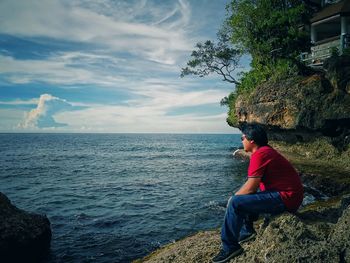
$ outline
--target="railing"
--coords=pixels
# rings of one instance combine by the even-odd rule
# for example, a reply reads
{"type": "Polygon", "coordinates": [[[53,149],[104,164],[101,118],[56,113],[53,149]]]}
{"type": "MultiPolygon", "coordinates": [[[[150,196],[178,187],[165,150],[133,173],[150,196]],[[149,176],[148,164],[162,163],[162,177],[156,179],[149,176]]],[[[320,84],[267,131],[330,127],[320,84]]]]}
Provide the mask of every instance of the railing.
{"type": "Polygon", "coordinates": [[[332,50],[336,48],[339,51],[341,47],[340,38],[340,37],[330,39],[324,40],[321,42],[317,42],[316,41],[315,46],[311,47],[311,53],[306,53],[306,52],[301,54],[301,60],[307,64],[308,65],[316,66],[321,65],[322,65],[324,60],[330,57],[332,53],[332,50]]]}

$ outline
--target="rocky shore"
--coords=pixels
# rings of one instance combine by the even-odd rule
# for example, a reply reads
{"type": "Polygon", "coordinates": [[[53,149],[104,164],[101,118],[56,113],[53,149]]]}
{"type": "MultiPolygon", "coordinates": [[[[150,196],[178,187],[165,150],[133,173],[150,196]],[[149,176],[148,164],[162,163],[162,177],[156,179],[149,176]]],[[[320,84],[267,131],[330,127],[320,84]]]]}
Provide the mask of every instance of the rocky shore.
{"type": "MultiPolygon", "coordinates": [[[[257,233],[256,239],[242,245],[245,253],[230,261],[231,263],[236,262],[304,262],[350,262],[350,196],[348,195],[341,199],[321,204],[314,204],[313,207],[307,207],[294,215],[286,213],[273,218],[258,221],[255,226],[257,233]]],[[[220,231],[217,230],[201,232],[166,246],[154,252],[148,256],[134,262],[146,262],[150,263],[171,262],[177,263],[184,262],[210,262],[211,258],[216,255],[220,247],[220,231]]]]}
{"type": "MultiPolygon", "coordinates": [[[[243,245],[245,252],[230,262],[350,262],[350,126],[350,56],[342,56],[329,58],[324,64],[323,69],[307,76],[295,75],[278,80],[268,81],[259,86],[250,94],[239,95],[230,109],[228,123],[233,126],[240,127],[246,123],[256,122],[264,126],[268,132],[270,144],[290,160],[299,172],[306,190],[305,205],[295,214],[286,213],[268,220],[260,219],[255,226],[258,234],[256,240],[243,245]]],[[[219,251],[220,241],[219,229],[201,232],[161,248],[137,262],[208,262],[219,251]]],[[[234,153],[234,158],[249,159],[248,155],[239,150],[234,153]]]]}
{"type": "Polygon", "coordinates": [[[46,216],[26,212],[12,205],[9,199],[4,194],[0,192],[0,262],[40,262],[49,252],[51,237],[51,233],[50,222],[46,216]]]}
{"type": "MultiPolygon", "coordinates": [[[[286,213],[272,218],[261,217],[254,226],[257,231],[256,239],[243,245],[244,253],[230,262],[315,262],[350,262],[350,173],[349,164],[342,165],[342,161],[335,151],[324,151],[325,147],[319,151],[319,145],[314,146],[285,143],[278,141],[271,141],[271,145],[276,148],[293,163],[300,175],[305,188],[305,205],[295,214],[286,213]]],[[[211,258],[220,250],[220,228],[210,231],[204,231],[183,239],[159,249],[142,259],[136,260],[137,263],[142,262],[157,263],[164,262],[211,262],[211,258]]],[[[250,156],[242,150],[238,150],[233,153],[234,158],[249,160],[250,156]]]]}
{"type": "MultiPolygon", "coordinates": [[[[317,189],[317,184],[325,182],[315,179],[316,175],[310,174],[301,174],[308,195],[313,197],[313,202],[303,207],[295,214],[285,213],[275,217],[262,217],[254,224],[257,231],[257,236],[255,240],[243,244],[244,253],[229,262],[279,262],[350,262],[350,194],[345,194],[349,189],[348,187],[344,190],[339,189],[339,195],[333,195],[335,192],[332,185],[328,184],[329,188],[324,194],[317,189]]],[[[204,231],[165,246],[161,248],[142,259],[136,260],[135,263],[146,262],[150,263],[173,262],[211,262],[211,258],[216,255],[220,248],[220,229],[209,231],[204,231]]]]}

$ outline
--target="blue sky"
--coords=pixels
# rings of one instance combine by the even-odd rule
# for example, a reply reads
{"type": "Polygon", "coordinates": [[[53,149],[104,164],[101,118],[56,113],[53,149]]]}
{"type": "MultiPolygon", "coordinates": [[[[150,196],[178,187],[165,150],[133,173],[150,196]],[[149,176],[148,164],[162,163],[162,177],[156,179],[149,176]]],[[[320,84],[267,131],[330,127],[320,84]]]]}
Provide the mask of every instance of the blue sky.
{"type": "Polygon", "coordinates": [[[225,16],[226,0],[151,0],[126,1],[110,0],[25,0],[0,0],[0,132],[114,132],[221,133],[238,132],[225,123],[227,108],[219,105],[220,100],[234,89],[233,85],[221,81],[220,76],[211,76],[207,78],[185,77],[180,79],[180,71],[185,65],[196,43],[209,39],[215,40],[217,31],[225,16]]]}

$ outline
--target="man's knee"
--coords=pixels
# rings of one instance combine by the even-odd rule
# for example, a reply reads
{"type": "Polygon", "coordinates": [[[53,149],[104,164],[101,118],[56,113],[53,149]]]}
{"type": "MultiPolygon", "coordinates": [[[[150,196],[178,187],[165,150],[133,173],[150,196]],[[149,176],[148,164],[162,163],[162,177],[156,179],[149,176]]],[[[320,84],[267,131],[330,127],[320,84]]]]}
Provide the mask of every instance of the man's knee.
{"type": "Polygon", "coordinates": [[[236,211],[237,212],[241,211],[245,211],[245,205],[246,197],[245,199],[243,195],[235,195],[231,197],[228,204],[228,208],[229,208],[236,211]]]}
{"type": "Polygon", "coordinates": [[[227,208],[230,209],[237,209],[238,207],[239,202],[240,204],[239,198],[240,200],[239,196],[235,195],[231,197],[228,202],[227,208]]]}

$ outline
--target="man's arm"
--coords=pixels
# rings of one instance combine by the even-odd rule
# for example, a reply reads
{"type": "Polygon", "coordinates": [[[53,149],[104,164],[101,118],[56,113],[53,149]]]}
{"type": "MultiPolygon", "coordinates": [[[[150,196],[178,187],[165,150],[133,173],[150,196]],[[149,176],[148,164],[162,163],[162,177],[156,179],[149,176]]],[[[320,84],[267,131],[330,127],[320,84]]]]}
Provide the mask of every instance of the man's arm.
{"type": "Polygon", "coordinates": [[[259,186],[261,179],[262,178],[248,178],[248,179],[245,183],[235,194],[236,195],[241,195],[252,194],[256,192],[259,186]]]}

